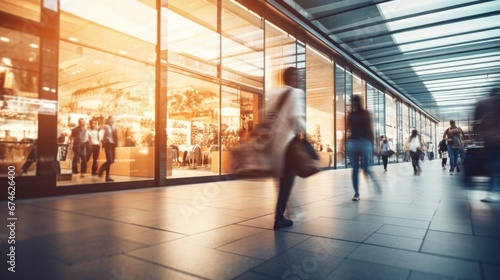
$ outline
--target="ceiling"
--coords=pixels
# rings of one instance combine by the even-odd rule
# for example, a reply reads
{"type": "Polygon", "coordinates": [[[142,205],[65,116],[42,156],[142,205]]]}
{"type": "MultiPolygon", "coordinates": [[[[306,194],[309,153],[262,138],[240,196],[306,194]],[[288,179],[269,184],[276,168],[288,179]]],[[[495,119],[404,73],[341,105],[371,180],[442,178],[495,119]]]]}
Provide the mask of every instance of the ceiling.
{"type": "Polygon", "coordinates": [[[417,104],[428,113],[442,121],[454,120],[466,122],[473,117],[474,105],[478,100],[488,95],[492,88],[500,86],[500,1],[442,0],[401,0],[397,1],[357,0],[334,1],[330,0],[287,0],[281,1],[267,0],[268,3],[302,21],[316,30],[346,53],[351,53],[351,59],[362,65],[378,78],[403,95],[417,104]]]}

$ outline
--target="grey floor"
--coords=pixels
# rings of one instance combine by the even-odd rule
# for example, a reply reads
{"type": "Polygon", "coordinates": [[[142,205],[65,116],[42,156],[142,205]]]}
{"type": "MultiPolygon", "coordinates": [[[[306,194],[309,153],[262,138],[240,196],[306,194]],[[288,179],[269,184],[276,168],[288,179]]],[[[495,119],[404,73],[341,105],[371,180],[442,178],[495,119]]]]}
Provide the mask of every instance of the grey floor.
{"type": "MultiPolygon", "coordinates": [[[[272,229],[277,190],[272,180],[247,180],[216,182],[203,184],[16,201],[15,273],[8,272],[7,254],[11,245],[6,243],[9,232],[6,226],[0,227],[0,279],[97,279],[101,280],[184,279],[427,279],[500,279],[500,203],[484,203],[479,200],[485,196],[484,182],[466,186],[460,184],[459,176],[451,176],[442,170],[439,161],[424,161],[422,176],[414,176],[409,163],[391,164],[386,174],[380,165],[373,167],[377,181],[383,185],[383,193],[378,196],[373,187],[373,182],[362,177],[360,202],[352,202],[351,169],[326,171],[309,178],[296,180],[288,210],[295,223],[292,227],[276,231],[272,229]]],[[[0,202],[1,217],[7,225],[7,202],[0,202]]]]}

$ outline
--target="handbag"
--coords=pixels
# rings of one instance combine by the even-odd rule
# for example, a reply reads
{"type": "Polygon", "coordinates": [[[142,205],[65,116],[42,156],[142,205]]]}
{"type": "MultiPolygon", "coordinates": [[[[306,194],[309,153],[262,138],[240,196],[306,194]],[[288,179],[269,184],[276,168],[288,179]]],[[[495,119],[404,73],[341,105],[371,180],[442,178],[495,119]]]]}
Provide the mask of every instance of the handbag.
{"type": "Polygon", "coordinates": [[[276,106],[269,114],[266,121],[262,123],[259,123],[249,135],[246,141],[231,150],[232,161],[231,162],[231,174],[246,177],[269,177],[275,174],[275,166],[273,158],[270,156],[272,151],[272,145],[275,138],[275,134],[272,128],[273,121],[279,113],[291,91],[292,90],[287,90],[286,92],[282,93],[279,100],[277,101],[276,106]]]}
{"type": "Polygon", "coordinates": [[[295,172],[299,177],[306,178],[320,171],[319,162],[319,157],[311,143],[306,139],[299,140],[298,137],[291,141],[290,145],[287,151],[287,159],[292,161],[292,167],[295,172]]]}
{"type": "Polygon", "coordinates": [[[388,157],[390,157],[395,154],[395,151],[391,149],[389,149],[388,152],[388,157]]]}

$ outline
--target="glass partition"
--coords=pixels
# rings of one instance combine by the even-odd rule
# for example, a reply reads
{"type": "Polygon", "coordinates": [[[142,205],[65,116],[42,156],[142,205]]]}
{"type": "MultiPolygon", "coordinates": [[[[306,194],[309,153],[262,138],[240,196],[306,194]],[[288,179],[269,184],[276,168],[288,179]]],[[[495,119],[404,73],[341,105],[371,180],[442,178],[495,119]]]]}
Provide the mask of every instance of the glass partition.
{"type": "MultiPolygon", "coordinates": [[[[397,128],[397,119],[396,100],[389,95],[390,94],[385,94],[385,120],[386,118],[385,127],[385,134],[389,143],[390,147],[395,151],[397,150],[398,137],[397,128]]],[[[396,162],[398,157],[392,156],[387,159],[391,162],[396,162]]]]}
{"type": "MultiPolygon", "coordinates": [[[[54,114],[53,108],[55,103],[38,99],[39,61],[39,37],[7,29],[0,28],[0,176],[5,176],[14,172],[20,175],[27,176],[36,175],[36,171],[38,128],[38,114],[54,114]]],[[[42,90],[55,92],[55,89],[45,88],[42,90]]]]}
{"type": "Polygon", "coordinates": [[[336,168],[347,167],[346,148],[345,150],[346,138],[346,95],[345,70],[341,67],[335,64],[335,73],[334,77],[335,85],[335,137],[336,141],[335,150],[335,158],[336,156],[335,165],[336,168]]]}
{"type": "Polygon", "coordinates": [[[169,0],[166,5],[162,9],[162,17],[166,18],[167,24],[166,33],[162,40],[167,40],[168,52],[168,62],[170,67],[175,66],[198,73],[208,75],[213,77],[217,77],[217,67],[220,57],[220,37],[217,31],[217,0],[169,0]]]}
{"type": "MultiPolygon", "coordinates": [[[[402,103],[401,109],[402,123],[402,145],[404,145],[406,142],[411,133],[410,126],[410,110],[409,106],[405,103],[402,103]]],[[[401,161],[410,161],[409,153],[405,153],[403,150],[403,146],[402,146],[400,150],[401,161]]]]}
{"type": "Polygon", "coordinates": [[[266,45],[265,52],[265,89],[268,90],[279,88],[283,86],[281,76],[282,78],[282,71],[288,67],[292,66],[297,67],[297,57],[296,40],[281,29],[268,21],[266,21],[265,35],[266,45]]]}
{"type": "Polygon", "coordinates": [[[116,145],[114,160],[110,168],[110,176],[116,181],[125,181],[149,179],[154,178],[155,102],[155,79],[156,11],[154,1],[128,2],[126,6],[118,2],[105,2],[92,0],[83,2],[61,1],[59,58],[58,143],[69,145],[66,158],[60,159],[61,171],[57,185],[62,186],[105,182],[97,176],[107,159],[101,143],[95,139],[102,138],[102,128],[109,115],[115,118],[116,145]],[[77,139],[71,136],[81,118],[84,122],[83,127],[88,133],[101,132],[92,140],[88,140],[87,148],[77,148],[77,139]]]}
{"type": "Polygon", "coordinates": [[[264,73],[264,35],[261,18],[229,0],[223,0],[222,11],[222,79],[258,89],[263,91],[264,73]]]}
{"type": "Polygon", "coordinates": [[[35,21],[40,21],[41,10],[41,6],[42,0],[2,0],[0,3],[0,11],[4,11],[11,14],[35,21]]]}
{"type": "Polygon", "coordinates": [[[306,83],[307,95],[306,109],[308,138],[317,150],[320,157],[322,167],[333,167],[333,149],[334,145],[333,122],[333,110],[334,106],[333,99],[334,86],[333,81],[333,64],[331,60],[312,48],[307,47],[306,52],[306,83]]]}
{"type": "Polygon", "coordinates": [[[167,153],[172,153],[172,169],[167,163],[167,177],[191,177],[211,175],[211,159],[209,156],[214,148],[219,145],[218,140],[219,127],[218,126],[220,114],[219,107],[219,85],[201,77],[197,77],[192,75],[185,75],[169,70],[168,75],[167,105],[168,109],[167,118],[167,153]]]}

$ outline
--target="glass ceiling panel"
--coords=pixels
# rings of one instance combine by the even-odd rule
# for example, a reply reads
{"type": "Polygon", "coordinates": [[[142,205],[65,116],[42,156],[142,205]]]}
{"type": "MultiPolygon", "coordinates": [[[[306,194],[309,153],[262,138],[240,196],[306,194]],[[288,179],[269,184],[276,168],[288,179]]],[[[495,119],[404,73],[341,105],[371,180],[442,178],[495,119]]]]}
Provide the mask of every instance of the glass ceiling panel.
{"type": "Polygon", "coordinates": [[[448,84],[461,83],[470,84],[471,81],[476,81],[483,82],[484,80],[491,81],[496,80],[500,78],[500,74],[492,74],[488,75],[481,75],[458,78],[443,79],[430,81],[425,81],[424,83],[427,87],[432,86],[436,84],[448,84]]]}
{"type": "MultiPolygon", "coordinates": [[[[397,20],[389,22],[388,26],[391,31],[396,31],[408,28],[430,24],[438,22],[442,22],[448,20],[456,19],[469,16],[487,13],[500,10],[500,6],[497,1],[488,2],[479,4],[473,6],[469,6],[453,9],[452,13],[448,10],[409,18],[401,20],[397,20]]],[[[385,16],[385,12],[381,9],[382,14],[385,16]]],[[[416,14],[415,10],[410,14],[416,14]]]]}
{"type": "Polygon", "coordinates": [[[483,41],[492,38],[498,38],[500,35],[498,30],[488,30],[490,31],[474,32],[476,33],[455,36],[437,39],[432,40],[428,40],[421,42],[406,44],[399,45],[400,50],[404,52],[408,52],[412,51],[438,47],[459,44],[464,42],[477,41],[481,40],[483,41]]]}
{"type": "MultiPolygon", "coordinates": [[[[423,28],[416,30],[406,32],[398,33],[394,33],[393,36],[397,44],[401,44],[415,41],[441,37],[464,33],[477,31],[478,30],[496,27],[498,26],[498,22],[500,22],[500,14],[495,16],[485,17],[484,18],[469,20],[448,24],[441,25],[433,27],[423,28]]],[[[387,24],[390,26],[390,23],[387,24]]]]}
{"type": "Polygon", "coordinates": [[[467,60],[474,59],[482,57],[490,57],[490,59],[494,56],[500,56],[500,52],[492,52],[490,53],[480,54],[465,56],[458,57],[442,59],[436,59],[432,61],[420,62],[416,62],[411,64],[414,66],[426,65],[431,64],[433,65],[437,63],[443,63],[455,61],[460,60],[467,60]]]}
{"type": "Polygon", "coordinates": [[[493,67],[498,66],[499,62],[500,61],[493,61],[495,62],[484,63],[471,65],[467,65],[452,67],[443,68],[430,70],[415,71],[419,76],[422,75],[434,74],[439,73],[451,72],[458,71],[469,70],[488,67],[493,67]]]}
{"type": "Polygon", "coordinates": [[[398,17],[406,16],[410,15],[447,7],[455,5],[469,3],[473,2],[477,2],[477,0],[447,0],[443,1],[435,0],[424,0],[416,1],[400,0],[395,1],[390,1],[379,4],[378,7],[385,19],[390,19],[398,17]]]}
{"type": "Polygon", "coordinates": [[[469,65],[489,62],[493,59],[490,57],[485,57],[487,58],[467,59],[462,59],[457,61],[442,63],[436,63],[436,62],[431,64],[420,66],[413,66],[413,70],[420,71],[429,70],[448,67],[454,67],[461,66],[465,64],[469,65]]]}

